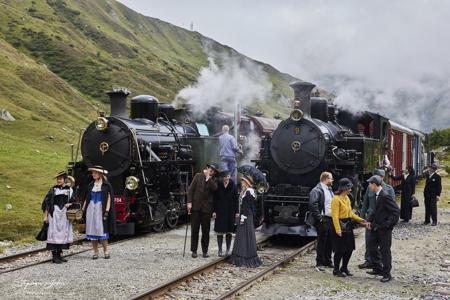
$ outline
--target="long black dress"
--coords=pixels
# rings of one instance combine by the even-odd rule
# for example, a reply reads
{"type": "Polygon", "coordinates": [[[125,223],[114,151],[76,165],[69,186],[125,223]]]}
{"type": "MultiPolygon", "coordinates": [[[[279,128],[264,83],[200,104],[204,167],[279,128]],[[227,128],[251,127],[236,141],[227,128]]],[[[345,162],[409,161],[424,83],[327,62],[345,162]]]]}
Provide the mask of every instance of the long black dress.
{"type": "Polygon", "coordinates": [[[229,262],[237,266],[250,267],[254,268],[260,266],[262,263],[257,254],[256,239],[255,231],[253,223],[253,218],[252,203],[255,199],[255,193],[253,189],[249,188],[242,194],[245,196],[239,196],[240,208],[240,217],[243,223],[238,225],[234,244],[232,254],[229,259],[229,262]]]}
{"type": "Polygon", "coordinates": [[[415,192],[416,179],[414,174],[409,174],[406,178],[402,175],[392,177],[395,180],[401,180],[401,203],[400,218],[408,222],[412,217],[412,209],[411,200],[412,196],[415,192]]]}
{"type": "Polygon", "coordinates": [[[229,233],[233,233],[235,230],[235,216],[238,212],[239,208],[238,194],[236,185],[231,179],[226,188],[222,181],[218,185],[218,189],[215,194],[214,199],[214,211],[216,214],[215,224],[214,227],[214,231],[220,234],[229,233]]]}

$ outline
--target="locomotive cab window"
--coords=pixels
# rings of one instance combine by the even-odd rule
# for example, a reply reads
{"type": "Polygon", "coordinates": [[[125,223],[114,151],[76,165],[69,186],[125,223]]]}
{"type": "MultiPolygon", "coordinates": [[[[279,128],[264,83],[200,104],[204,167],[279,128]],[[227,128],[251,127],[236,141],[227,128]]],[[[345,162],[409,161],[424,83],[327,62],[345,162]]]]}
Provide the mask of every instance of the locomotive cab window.
{"type": "Polygon", "coordinates": [[[202,123],[196,123],[196,126],[198,131],[201,136],[209,136],[209,132],[207,127],[206,124],[202,123]]]}

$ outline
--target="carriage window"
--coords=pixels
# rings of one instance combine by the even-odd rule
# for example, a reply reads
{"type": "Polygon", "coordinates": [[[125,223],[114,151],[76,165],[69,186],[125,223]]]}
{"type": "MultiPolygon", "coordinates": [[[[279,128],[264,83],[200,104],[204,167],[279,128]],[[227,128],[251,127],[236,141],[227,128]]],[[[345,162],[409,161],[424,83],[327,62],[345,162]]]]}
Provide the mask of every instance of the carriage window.
{"type": "Polygon", "coordinates": [[[196,123],[196,126],[198,131],[201,136],[209,136],[209,132],[207,126],[203,123],[196,123]]]}

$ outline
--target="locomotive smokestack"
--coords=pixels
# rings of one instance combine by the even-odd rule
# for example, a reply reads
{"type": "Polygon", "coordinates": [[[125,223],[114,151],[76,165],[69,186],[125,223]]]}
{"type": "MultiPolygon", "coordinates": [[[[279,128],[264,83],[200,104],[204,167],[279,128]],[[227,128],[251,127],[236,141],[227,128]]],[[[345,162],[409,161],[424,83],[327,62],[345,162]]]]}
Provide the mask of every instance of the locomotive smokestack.
{"type": "Polygon", "coordinates": [[[126,111],[127,97],[130,93],[131,92],[126,89],[122,88],[117,88],[119,89],[114,89],[110,92],[107,93],[110,99],[110,105],[111,111],[110,116],[118,117],[127,118],[128,116],[126,111]]]}
{"type": "Polygon", "coordinates": [[[294,91],[294,107],[299,109],[302,110],[304,117],[309,118],[311,118],[311,92],[315,86],[314,84],[307,82],[300,82],[298,81],[291,84],[290,85],[291,87],[294,91]]]}

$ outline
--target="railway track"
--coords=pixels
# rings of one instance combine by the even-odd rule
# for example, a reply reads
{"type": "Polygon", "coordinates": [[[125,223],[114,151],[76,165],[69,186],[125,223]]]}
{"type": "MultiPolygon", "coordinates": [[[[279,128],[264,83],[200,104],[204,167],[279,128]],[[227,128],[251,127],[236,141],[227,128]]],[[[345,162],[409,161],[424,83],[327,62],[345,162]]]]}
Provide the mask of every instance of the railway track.
{"type": "MultiPolygon", "coordinates": [[[[133,300],[162,299],[228,299],[238,295],[259,281],[279,270],[294,259],[312,250],[316,246],[316,241],[312,241],[297,249],[273,247],[271,246],[264,250],[258,253],[263,260],[263,266],[254,269],[246,268],[238,268],[227,263],[226,257],[218,259],[210,263],[178,277],[172,280],[133,296],[128,299],[133,300]]],[[[264,244],[268,239],[258,242],[264,244]]]]}

